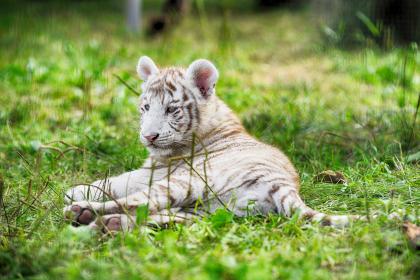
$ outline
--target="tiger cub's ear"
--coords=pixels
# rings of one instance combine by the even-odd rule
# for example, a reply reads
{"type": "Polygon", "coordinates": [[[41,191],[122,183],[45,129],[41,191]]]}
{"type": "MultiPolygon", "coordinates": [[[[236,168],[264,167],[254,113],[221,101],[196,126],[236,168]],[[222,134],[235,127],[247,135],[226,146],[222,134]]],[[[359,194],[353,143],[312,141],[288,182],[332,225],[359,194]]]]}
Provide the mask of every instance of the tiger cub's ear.
{"type": "Polygon", "coordinates": [[[152,59],[147,56],[141,56],[139,60],[137,66],[137,72],[139,76],[143,81],[147,81],[147,80],[150,76],[155,74],[159,72],[159,70],[155,64],[152,59]]]}
{"type": "Polygon", "coordinates": [[[213,94],[214,90],[215,84],[219,76],[218,71],[214,65],[210,61],[203,59],[199,59],[190,64],[187,70],[187,76],[192,82],[194,86],[198,88],[201,94],[205,98],[207,98],[213,94]]]}

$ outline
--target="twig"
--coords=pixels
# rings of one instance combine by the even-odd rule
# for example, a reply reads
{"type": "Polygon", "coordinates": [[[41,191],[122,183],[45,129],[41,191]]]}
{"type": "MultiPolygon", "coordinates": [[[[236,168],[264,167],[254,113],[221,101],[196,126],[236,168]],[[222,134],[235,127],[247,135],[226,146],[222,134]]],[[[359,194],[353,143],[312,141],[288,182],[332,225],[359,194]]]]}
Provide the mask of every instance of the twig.
{"type": "Polygon", "coordinates": [[[119,76],[117,74],[113,74],[114,78],[115,77],[125,86],[132,92],[136,95],[139,96],[142,94],[137,91],[125,81],[119,76]]]}
{"type": "Polygon", "coordinates": [[[415,112],[413,117],[413,121],[411,129],[411,131],[408,143],[408,147],[410,147],[412,139],[414,135],[414,131],[416,124],[417,117],[420,105],[420,93],[419,91],[418,96],[417,103],[415,112]]]}
{"type": "Polygon", "coordinates": [[[11,233],[10,229],[10,225],[9,220],[6,210],[6,208],[4,202],[3,196],[4,190],[4,183],[2,178],[0,175],[0,204],[3,210],[6,221],[9,237],[11,233]]]}

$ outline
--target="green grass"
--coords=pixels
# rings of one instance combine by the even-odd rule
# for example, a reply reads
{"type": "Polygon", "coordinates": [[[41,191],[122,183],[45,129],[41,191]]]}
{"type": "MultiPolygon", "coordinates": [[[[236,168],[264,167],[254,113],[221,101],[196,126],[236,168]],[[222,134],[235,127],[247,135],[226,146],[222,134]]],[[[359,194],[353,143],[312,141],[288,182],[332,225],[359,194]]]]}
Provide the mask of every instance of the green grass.
{"type": "Polygon", "coordinates": [[[165,35],[151,38],[125,33],[124,20],[116,5],[78,1],[68,7],[61,4],[4,5],[0,14],[0,180],[2,201],[0,213],[0,278],[69,279],[327,279],[418,279],[420,272],[420,255],[410,249],[398,221],[389,221],[384,218],[386,213],[401,210],[414,222],[419,222],[420,184],[419,161],[413,155],[420,150],[419,116],[414,122],[417,99],[420,91],[419,54],[416,46],[383,52],[373,49],[348,51],[326,48],[319,39],[320,30],[311,22],[309,11],[287,10],[241,14],[208,12],[186,18],[179,27],[165,35]],[[147,151],[139,144],[137,132],[138,124],[137,97],[115,78],[115,73],[139,90],[140,84],[135,74],[136,59],[145,53],[162,65],[188,65],[194,58],[205,57],[214,61],[221,74],[216,93],[238,113],[248,130],[258,138],[284,150],[298,168],[302,182],[301,194],[309,206],[328,213],[379,213],[381,217],[370,222],[358,222],[343,231],[275,216],[263,217],[233,218],[223,211],[190,225],[173,225],[166,229],[141,228],[133,233],[104,238],[79,229],[75,230],[65,223],[62,216],[63,192],[72,185],[138,168],[147,156],[147,151]],[[313,182],[313,176],[326,169],[342,171],[350,181],[346,186],[313,182]]]}

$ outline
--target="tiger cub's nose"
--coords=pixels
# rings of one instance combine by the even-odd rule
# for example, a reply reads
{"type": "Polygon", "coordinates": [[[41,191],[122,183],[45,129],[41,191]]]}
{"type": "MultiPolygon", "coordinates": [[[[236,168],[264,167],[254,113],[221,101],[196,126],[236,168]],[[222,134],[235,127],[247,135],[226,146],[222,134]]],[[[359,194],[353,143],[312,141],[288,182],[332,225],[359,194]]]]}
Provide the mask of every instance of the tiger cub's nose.
{"type": "Polygon", "coordinates": [[[158,140],[159,135],[158,133],[154,133],[146,136],[143,136],[151,143],[153,143],[157,138],[158,140]]]}

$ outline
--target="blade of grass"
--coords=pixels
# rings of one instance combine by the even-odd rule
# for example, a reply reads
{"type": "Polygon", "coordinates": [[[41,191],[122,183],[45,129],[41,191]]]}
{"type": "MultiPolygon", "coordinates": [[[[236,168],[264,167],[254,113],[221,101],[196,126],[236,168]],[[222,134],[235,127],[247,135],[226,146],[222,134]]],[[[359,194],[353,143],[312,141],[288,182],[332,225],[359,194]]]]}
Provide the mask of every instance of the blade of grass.
{"type": "Polygon", "coordinates": [[[138,96],[142,95],[141,94],[141,93],[137,91],[125,81],[119,76],[117,74],[113,74],[114,78],[115,77],[125,86],[133,93],[138,96]]]}

